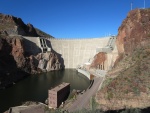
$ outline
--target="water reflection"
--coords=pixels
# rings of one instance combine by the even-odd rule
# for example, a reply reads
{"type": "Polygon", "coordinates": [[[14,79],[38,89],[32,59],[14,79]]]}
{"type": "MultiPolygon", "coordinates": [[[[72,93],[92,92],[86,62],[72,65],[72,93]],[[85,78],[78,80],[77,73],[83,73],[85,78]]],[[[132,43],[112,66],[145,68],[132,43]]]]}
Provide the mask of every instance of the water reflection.
{"type": "Polygon", "coordinates": [[[37,101],[44,102],[48,95],[48,89],[51,89],[49,88],[54,87],[59,84],[63,82],[67,82],[70,83],[71,87],[71,91],[73,89],[78,89],[82,90],[86,89],[89,85],[90,81],[85,76],[81,74],[76,72],[76,70],[72,69],[65,69],[67,70],[48,72],[50,73],[46,73],[35,75],[30,76],[19,82],[11,87],[8,88],[4,90],[0,90],[0,112],[2,112],[6,110],[10,107],[19,105],[26,101],[37,101]]]}

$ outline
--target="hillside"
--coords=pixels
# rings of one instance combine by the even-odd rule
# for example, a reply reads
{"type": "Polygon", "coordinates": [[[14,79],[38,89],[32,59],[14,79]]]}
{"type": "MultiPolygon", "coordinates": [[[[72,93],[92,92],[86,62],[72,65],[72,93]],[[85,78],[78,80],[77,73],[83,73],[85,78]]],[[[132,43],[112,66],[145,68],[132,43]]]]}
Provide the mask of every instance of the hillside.
{"type": "Polygon", "coordinates": [[[55,38],[50,35],[49,35],[38,29],[33,27],[33,25],[29,24],[25,25],[22,19],[18,18],[13,16],[0,14],[0,89],[4,89],[4,88],[21,79],[28,75],[33,74],[44,72],[46,71],[39,68],[41,65],[45,65],[47,69],[47,71],[58,70],[62,69],[56,65],[61,65],[58,57],[55,53],[51,52],[51,51],[43,53],[39,52],[39,53],[33,55],[33,54],[28,55],[25,49],[25,39],[20,35],[27,36],[40,37],[40,36],[48,38],[55,38]],[[43,59],[45,59],[47,63],[46,66],[43,62],[43,59]]]}
{"type": "Polygon", "coordinates": [[[39,36],[43,37],[54,38],[54,37],[44,32],[37,28],[33,28],[35,27],[31,24],[29,22],[27,25],[23,22],[21,18],[19,18],[9,15],[5,15],[0,13],[0,34],[11,35],[19,35],[28,36],[32,36],[37,37],[37,36],[41,37],[39,36]]]}
{"type": "Polygon", "coordinates": [[[36,32],[38,35],[38,36],[50,38],[54,38],[54,37],[48,34],[37,28],[35,28],[36,32]]]}
{"type": "Polygon", "coordinates": [[[107,110],[113,110],[125,108],[142,108],[149,107],[150,105],[150,44],[149,46],[150,40],[150,9],[136,9],[129,12],[127,17],[123,22],[122,24],[118,30],[117,41],[117,46],[119,54],[118,59],[116,60],[114,68],[110,71],[108,73],[105,80],[101,90],[96,94],[96,99],[102,109],[107,110]]]}

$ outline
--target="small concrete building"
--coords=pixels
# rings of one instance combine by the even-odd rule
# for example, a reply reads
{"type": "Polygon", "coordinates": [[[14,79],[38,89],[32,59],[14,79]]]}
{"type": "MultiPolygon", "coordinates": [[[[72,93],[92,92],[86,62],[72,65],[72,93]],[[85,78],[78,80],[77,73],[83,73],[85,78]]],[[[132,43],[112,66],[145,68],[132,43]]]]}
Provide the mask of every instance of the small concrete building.
{"type": "Polygon", "coordinates": [[[48,104],[49,108],[58,108],[62,103],[63,102],[66,100],[69,95],[70,91],[70,83],[63,83],[59,85],[52,89],[48,90],[48,102],[49,100],[48,104]]]}

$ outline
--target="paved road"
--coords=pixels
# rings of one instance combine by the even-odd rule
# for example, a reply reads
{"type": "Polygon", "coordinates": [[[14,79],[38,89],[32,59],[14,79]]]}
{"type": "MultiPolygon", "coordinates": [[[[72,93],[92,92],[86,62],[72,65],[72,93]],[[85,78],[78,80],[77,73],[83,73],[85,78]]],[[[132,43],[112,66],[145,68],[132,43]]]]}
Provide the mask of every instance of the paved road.
{"type": "Polygon", "coordinates": [[[89,100],[90,102],[90,99],[97,91],[104,78],[102,77],[96,77],[95,79],[94,77],[94,82],[92,87],[91,88],[86,90],[86,91],[82,96],[77,98],[77,100],[75,100],[75,102],[68,108],[66,109],[70,112],[71,112],[82,109],[82,108],[86,108],[86,105],[87,107],[89,100]]]}

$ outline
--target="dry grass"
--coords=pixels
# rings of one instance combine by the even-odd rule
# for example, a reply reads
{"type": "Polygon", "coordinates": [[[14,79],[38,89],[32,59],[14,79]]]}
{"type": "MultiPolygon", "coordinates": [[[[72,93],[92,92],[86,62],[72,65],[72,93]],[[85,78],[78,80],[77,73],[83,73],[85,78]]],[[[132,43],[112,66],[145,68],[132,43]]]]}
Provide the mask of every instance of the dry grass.
{"type": "Polygon", "coordinates": [[[135,49],[133,53],[129,56],[125,56],[122,61],[121,60],[116,68],[115,68],[110,72],[108,73],[110,74],[105,81],[103,85],[102,90],[103,92],[107,93],[107,98],[112,99],[110,98],[116,97],[118,97],[117,98],[121,96],[132,92],[135,96],[139,96],[141,93],[142,92],[147,94],[150,95],[150,46],[145,46],[135,49]],[[118,69],[121,68],[121,70],[116,72],[115,74],[116,76],[113,75],[113,77],[110,75],[116,70],[118,69]]]}

